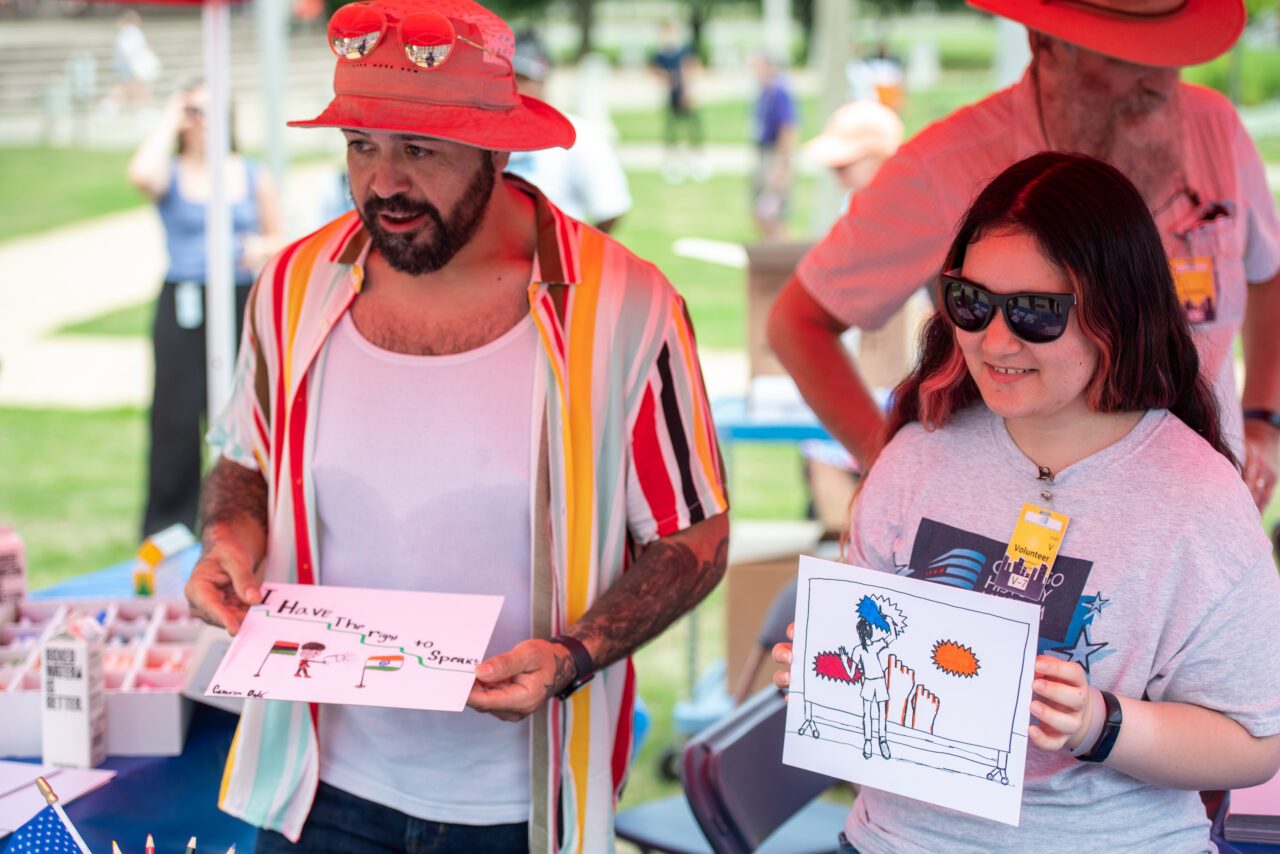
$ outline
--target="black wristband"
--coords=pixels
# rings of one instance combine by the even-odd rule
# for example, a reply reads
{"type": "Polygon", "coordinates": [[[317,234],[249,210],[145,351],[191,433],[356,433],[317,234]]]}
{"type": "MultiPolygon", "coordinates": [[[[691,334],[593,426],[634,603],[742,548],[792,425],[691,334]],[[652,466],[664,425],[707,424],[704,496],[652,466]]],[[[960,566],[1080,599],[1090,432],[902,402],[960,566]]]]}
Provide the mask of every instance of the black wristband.
{"type": "Polygon", "coordinates": [[[574,677],[564,689],[556,695],[558,699],[565,700],[595,676],[595,665],[589,652],[583,643],[576,638],[565,635],[559,635],[551,638],[550,642],[563,646],[569,653],[575,667],[576,672],[574,677]]]}
{"type": "Polygon", "coordinates": [[[1264,420],[1274,428],[1280,430],[1280,413],[1273,410],[1257,408],[1259,409],[1247,409],[1242,412],[1242,417],[1247,420],[1264,420]]]}
{"type": "Polygon", "coordinates": [[[1102,731],[1093,747],[1086,753],[1078,757],[1080,761],[1100,763],[1107,759],[1114,746],[1119,734],[1123,718],[1121,705],[1115,695],[1105,690],[1100,692],[1105,705],[1106,716],[1102,731]]]}

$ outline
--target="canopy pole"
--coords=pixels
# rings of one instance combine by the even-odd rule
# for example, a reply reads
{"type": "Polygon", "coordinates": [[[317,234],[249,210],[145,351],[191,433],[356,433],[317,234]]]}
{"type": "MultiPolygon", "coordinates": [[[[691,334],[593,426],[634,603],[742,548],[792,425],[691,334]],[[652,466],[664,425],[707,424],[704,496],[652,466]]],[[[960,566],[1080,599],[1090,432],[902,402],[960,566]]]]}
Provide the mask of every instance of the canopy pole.
{"type": "Polygon", "coordinates": [[[212,421],[230,398],[235,356],[235,307],[231,212],[227,192],[227,164],[230,146],[229,125],[229,28],[229,3],[225,0],[207,0],[203,6],[203,23],[205,79],[210,101],[206,117],[206,148],[210,187],[206,226],[206,328],[208,415],[212,421]]]}

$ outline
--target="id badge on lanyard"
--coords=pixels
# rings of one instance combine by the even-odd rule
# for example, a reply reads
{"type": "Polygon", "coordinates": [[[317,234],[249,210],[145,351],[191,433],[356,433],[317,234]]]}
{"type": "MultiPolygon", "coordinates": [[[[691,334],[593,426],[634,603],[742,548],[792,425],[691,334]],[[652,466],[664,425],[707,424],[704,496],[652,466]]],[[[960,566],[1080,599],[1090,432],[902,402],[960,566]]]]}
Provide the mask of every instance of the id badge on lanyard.
{"type": "Polygon", "coordinates": [[[1213,202],[1196,207],[1188,222],[1173,231],[1174,236],[1180,240],[1185,251],[1174,255],[1169,259],[1178,299],[1183,308],[1189,323],[1193,325],[1209,323],[1217,319],[1220,292],[1215,259],[1226,249],[1222,245],[1224,232],[1232,221],[1231,213],[1232,205],[1228,202],[1213,202]]]}
{"type": "Polygon", "coordinates": [[[1069,522],[1068,516],[1026,502],[1021,509],[1004,557],[996,563],[994,582],[997,588],[1037,603],[1041,602],[1069,522]]]}

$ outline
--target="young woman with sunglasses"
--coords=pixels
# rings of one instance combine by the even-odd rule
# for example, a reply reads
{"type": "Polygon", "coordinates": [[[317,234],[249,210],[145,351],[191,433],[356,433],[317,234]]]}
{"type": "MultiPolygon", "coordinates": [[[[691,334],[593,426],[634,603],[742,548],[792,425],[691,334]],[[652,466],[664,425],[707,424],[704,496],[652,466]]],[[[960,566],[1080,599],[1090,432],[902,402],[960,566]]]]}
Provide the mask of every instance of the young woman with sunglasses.
{"type": "MultiPolygon", "coordinates": [[[[1234,789],[1263,782],[1280,768],[1280,581],[1254,505],[1221,435],[1214,398],[1198,375],[1197,352],[1178,304],[1158,232],[1139,193],[1115,168],[1085,156],[1043,152],[1011,166],[982,191],[963,219],[942,269],[939,310],[924,329],[919,363],[896,391],[886,445],[870,469],[853,506],[847,560],[857,565],[929,579],[1003,596],[1026,596],[1043,604],[1020,827],[1014,828],[864,787],[846,822],[842,851],[1057,850],[1068,842],[1074,850],[1211,850],[1208,821],[1196,789],[1234,789]],[[1020,593],[993,571],[1025,502],[1070,517],[1060,552],[1036,594],[1020,593]],[[947,556],[961,549],[986,555],[978,578],[948,569],[947,556]]],[[[779,644],[773,658],[789,665],[791,644],[779,644]]],[[[779,670],[774,681],[787,688],[790,671],[779,670]]]]}

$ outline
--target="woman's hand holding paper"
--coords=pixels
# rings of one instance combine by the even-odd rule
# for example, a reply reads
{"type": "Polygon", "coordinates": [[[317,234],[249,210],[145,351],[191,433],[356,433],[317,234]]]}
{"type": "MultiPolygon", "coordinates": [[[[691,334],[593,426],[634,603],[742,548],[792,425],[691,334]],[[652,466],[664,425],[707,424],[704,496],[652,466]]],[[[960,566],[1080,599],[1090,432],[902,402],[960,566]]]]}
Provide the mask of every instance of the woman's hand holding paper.
{"type": "Polygon", "coordinates": [[[1089,730],[1092,706],[1089,700],[1089,686],[1085,672],[1080,665],[1049,655],[1039,655],[1036,659],[1032,702],[1029,710],[1040,722],[1029,724],[1028,735],[1032,744],[1041,749],[1052,751],[1065,747],[1075,749],[1089,730]]]}
{"type": "MultiPolygon", "coordinates": [[[[773,678],[774,683],[779,689],[786,690],[790,687],[790,667],[792,660],[792,643],[780,643],[773,646],[772,657],[776,663],[786,666],[776,671],[773,678]]],[[[794,640],[795,623],[790,623],[786,631],[787,638],[794,640]]]]}

